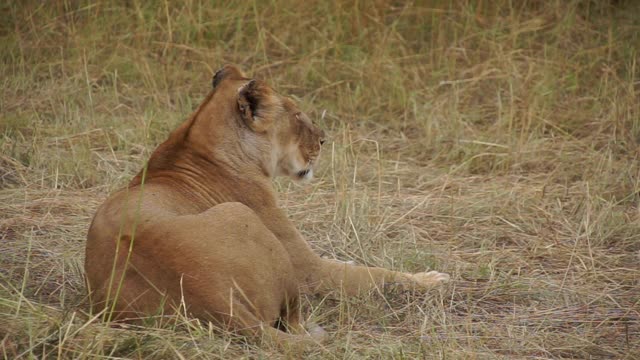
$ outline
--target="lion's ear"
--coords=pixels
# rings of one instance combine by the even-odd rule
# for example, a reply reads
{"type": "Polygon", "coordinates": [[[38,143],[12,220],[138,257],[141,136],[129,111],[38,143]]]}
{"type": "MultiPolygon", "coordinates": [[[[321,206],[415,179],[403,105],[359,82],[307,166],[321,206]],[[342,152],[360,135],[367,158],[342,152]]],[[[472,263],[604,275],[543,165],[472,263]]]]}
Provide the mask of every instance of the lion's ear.
{"type": "Polygon", "coordinates": [[[228,64],[217,70],[213,77],[212,82],[212,88],[215,89],[223,80],[227,78],[236,79],[240,79],[245,77],[242,71],[237,67],[233,65],[228,64]]]}
{"type": "Polygon", "coordinates": [[[270,123],[267,109],[268,105],[267,103],[269,98],[268,91],[264,84],[254,79],[253,79],[242,85],[238,90],[238,95],[237,102],[240,115],[245,123],[253,130],[259,132],[265,131],[270,123]]]}

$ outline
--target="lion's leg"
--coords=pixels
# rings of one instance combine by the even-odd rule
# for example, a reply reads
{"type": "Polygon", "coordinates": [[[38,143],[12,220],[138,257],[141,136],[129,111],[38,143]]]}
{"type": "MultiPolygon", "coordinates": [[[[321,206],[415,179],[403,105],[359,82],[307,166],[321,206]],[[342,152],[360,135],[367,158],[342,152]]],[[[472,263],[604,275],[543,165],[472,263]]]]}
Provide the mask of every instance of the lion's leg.
{"type": "MultiPolygon", "coordinates": [[[[174,314],[177,307],[175,303],[171,302],[164,294],[153,286],[148,280],[141,277],[133,271],[129,270],[121,283],[114,283],[111,290],[108,295],[102,294],[102,302],[92,304],[92,311],[103,311],[102,318],[107,321],[120,321],[136,323],[147,317],[169,315],[174,314]]],[[[116,274],[115,278],[119,279],[122,274],[116,274]]]]}
{"type": "Polygon", "coordinates": [[[223,203],[200,214],[158,219],[152,223],[144,224],[136,235],[129,271],[134,271],[142,278],[149,280],[143,287],[130,287],[130,277],[125,277],[120,300],[142,297],[146,300],[143,312],[150,316],[147,309],[158,307],[157,293],[150,297],[143,294],[146,289],[158,289],[174,307],[184,304],[189,315],[230,327],[248,335],[257,336],[270,336],[277,342],[310,340],[309,335],[300,337],[272,328],[277,319],[282,318],[290,328],[297,328],[300,322],[298,304],[299,291],[297,279],[287,251],[283,246],[248,207],[238,203],[223,203]]]}
{"type": "MultiPolygon", "coordinates": [[[[287,315],[285,319],[290,325],[286,327],[291,331],[287,332],[278,329],[254,316],[254,312],[242,304],[236,304],[233,309],[233,315],[228,314],[224,314],[225,323],[228,329],[253,339],[275,345],[284,349],[302,350],[311,346],[317,345],[322,340],[306,333],[302,327],[299,316],[287,315]]],[[[287,314],[299,314],[298,309],[290,309],[291,311],[287,314]]]]}
{"type": "Polygon", "coordinates": [[[286,328],[290,333],[305,336],[309,336],[319,343],[326,341],[328,336],[325,330],[319,325],[313,322],[304,322],[301,320],[300,301],[300,296],[292,298],[287,309],[283,313],[283,318],[286,328]]]}
{"type": "Polygon", "coordinates": [[[312,288],[319,293],[326,293],[335,290],[339,290],[348,295],[354,295],[377,288],[382,288],[387,284],[398,285],[407,289],[428,289],[441,284],[449,280],[449,275],[447,274],[434,271],[417,273],[413,274],[394,271],[377,267],[373,267],[359,266],[333,260],[322,259],[320,263],[319,270],[313,280],[312,288]]]}
{"type": "Polygon", "coordinates": [[[91,311],[96,314],[101,313],[101,318],[106,321],[138,322],[144,318],[173,314],[179,306],[178,302],[167,296],[171,293],[179,293],[179,275],[168,271],[150,258],[141,256],[134,252],[128,259],[127,252],[131,238],[127,236],[121,238],[120,253],[116,255],[116,266],[112,269],[106,266],[104,270],[113,270],[102,277],[102,282],[87,282],[91,311]]]}
{"type": "MultiPolygon", "coordinates": [[[[322,341],[323,337],[314,336],[318,331],[307,333],[300,322],[299,297],[292,298],[289,306],[282,310],[282,317],[290,333],[285,332],[273,327],[273,322],[265,319],[270,318],[268,309],[258,309],[255,304],[247,303],[246,295],[236,291],[229,297],[211,297],[190,303],[189,299],[194,300],[199,294],[189,287],[180,291],[185,303],[175,294],[162,295],[148,279],[144,279],[137,274],[130,274],[123,283],[120,296],[114,312],[110,316],[111,320],[122,320],[128,322],[138,322],[141,318],[141,314],[154,315],[170,315],[178,313],[186,313],[206,321],[210,321],[227,330],[243,335],[256,341],[274,345],[283,349],[302,350],[322,341]],[[185,295],[186,290],[191,293],[185,295]]],[[[278,313],[274,312],[272,318],[278,313]]]]}
{"type": "Polygon", "coordinates": [[[342,262],[322,258],[313,252],[309,245],[288,219],[286,215],[280,208],[264,208],[259,210],[259,214],[264,223],[281,242],[290,254],[290,258],[296,270],[296,275],[302,287],[302,291],[306,293],[326,293],[339,289],[348,294],[355,294],[382,286],[387,283],[393,283],[409,288],[427,289],[449,280],[449,275],[437,272],[425,272],[414,274],[403,273],[375,267],[358,266],[342,262]]]}

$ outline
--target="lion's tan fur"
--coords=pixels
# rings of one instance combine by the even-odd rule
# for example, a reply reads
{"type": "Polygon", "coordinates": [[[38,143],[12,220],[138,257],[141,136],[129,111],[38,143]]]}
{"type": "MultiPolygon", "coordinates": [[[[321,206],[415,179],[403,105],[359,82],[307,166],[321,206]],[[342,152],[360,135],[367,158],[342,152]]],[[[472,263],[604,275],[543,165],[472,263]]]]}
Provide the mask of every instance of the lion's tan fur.
{"type": "Polygon", "coordinates": [[[448,275],[434,272],[410,274],[325,260],[315,254],[278,205],[271,180],[276,174],[298,178],[309,177],[325,136],[292,101],[279,95],[264,82],[248,79],[234,66],[226,66],[215,74],[213,89],[196,111],[154,151],[146,167],[122,190],[111,195],[98,210],[88,233],[85,268],[93,311],[104,310],[111,319],[131,320],[144,316],[173,313],[178,310],[250,335],[268,335],[283,343],[309,340],[300,324],[299,292],[324,293],[337,289],[347,294],[354,294],[389,282],[426,288],[448,279],[448,275]],[[288,332],[274,327],[278,320],[287,325],[288,332]]]}

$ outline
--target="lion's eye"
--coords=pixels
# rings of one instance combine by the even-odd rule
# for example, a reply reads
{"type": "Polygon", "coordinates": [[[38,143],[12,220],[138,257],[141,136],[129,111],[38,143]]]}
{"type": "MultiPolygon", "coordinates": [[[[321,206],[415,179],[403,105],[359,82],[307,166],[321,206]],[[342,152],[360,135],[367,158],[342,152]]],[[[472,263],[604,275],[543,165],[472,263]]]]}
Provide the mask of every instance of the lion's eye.
{"type": "Polygon", "coordinates": [[[325,143],[325,139],[321,139],[320,141],[320,145],[323,145],[325,143]]]}

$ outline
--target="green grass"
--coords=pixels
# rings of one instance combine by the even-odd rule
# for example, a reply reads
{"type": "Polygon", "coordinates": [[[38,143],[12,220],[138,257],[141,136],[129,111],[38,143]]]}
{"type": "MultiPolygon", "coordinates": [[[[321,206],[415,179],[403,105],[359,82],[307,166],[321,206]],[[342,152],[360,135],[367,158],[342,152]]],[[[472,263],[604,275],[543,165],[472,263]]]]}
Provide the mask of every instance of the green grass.
{"type": "Polygon", "coordinates": [[[330,342],[306,355],[313,358],[640,358],[640,159],[640,6],[634,1],[310,1],[188,1],[66,1],[54,2],[9,1],[0,5],[0,246],[0,356],[7,358],[285,358],[292,355],[245,343],[234,336],[182,317],[144,328],[112,328],[90,318],[86,312],[82,268],[86,232],[93,212],[109,193],[124,185],[139,170],[152,149],[195,108],[209,90],[212,73],[224,63],[234,63],[296,99],[330,136],[315,182],[304,187],[278,179],[281,204],[320,255],[408,271],[435,269],[453,274],[451,286],[425,294],[385,293],[357,299],[305,299],[306,317],[323,325],[331,334],[330,342]]]}

